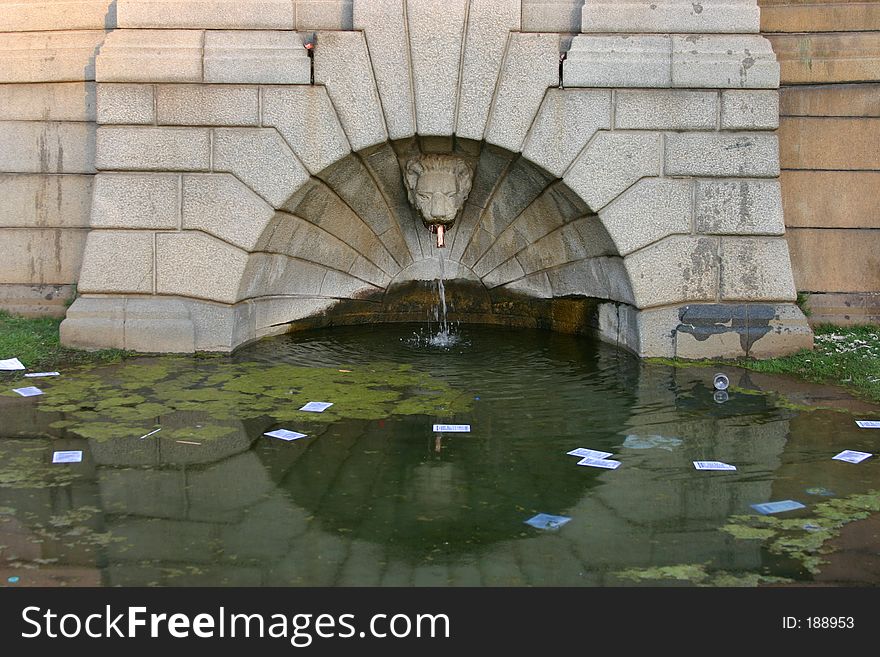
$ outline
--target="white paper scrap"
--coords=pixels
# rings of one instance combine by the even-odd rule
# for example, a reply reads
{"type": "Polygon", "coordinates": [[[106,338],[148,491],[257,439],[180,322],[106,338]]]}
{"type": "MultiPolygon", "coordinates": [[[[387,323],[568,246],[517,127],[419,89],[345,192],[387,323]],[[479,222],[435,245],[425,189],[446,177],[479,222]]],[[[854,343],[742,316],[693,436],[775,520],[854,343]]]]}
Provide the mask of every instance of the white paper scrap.
{"type": "Polygon", "coordinates": [[[717,461],[694,461],[693,464],[696,470],[726,471],[737,471],[736,467],[732,465],[717,461]]]}
{"type": "Polygon", "coordinates": [[[833,460],[838,460],[856,464],[858,464],[874,455],[872,454],[858,451],[846,450],[833,457],[833,460]]]}
{"type": "Polygon", "coordinates": [[[140,437],[139,439],[142,440],[155,434],[162,430],[160,429],[162,428],[158,428],[140,437]]]}
{"type": "Polygon", "coordinates": [[[333,403],[321,402],[310,402],[298,410],[300,411],[313,412],[322,412],[328,408],[333,405],[333,403]]]}
{"type": "Polygon", "coordinates": [[[41,395],[43,394],[43,391],[36,387],[31,386],[12,390],[23,397],[29,397],[41,395]]]}
{"type": "Polygon", "coordinates": [[[58,451],[53,453],[52,463],[78,463],[82,461],[83,453],[82,451],[58,451]]]}
{"type": "Polygon", "coordinates": [[[606,459],[614,454],[585,448],[578,448],[566,453],[568,455],[584,458],[595,459],[599,460],[606,459]]]}
{"type": "Polygon", "coordinates": [[[308,435],[284,429],[279,429],[274,431],[264,433],[263,435],[276,438],[287,441],[291,441],[306,437],[308,435]]]}
{"type": "Polygon", "coordinates": [[[471,431],[471,425],[468,424],[464,425],[440,424],[434,424],[432,429],[434,432],[445,433],[459,432],[466,433],[471,431]]]}
{"type": "Polygon", "coordinates": [[[24,374],[24,378],[36,378],[49,377],[60,376],[60,372],[40,372],[36,373],[28,373],[24,374]]]}
{"type": "Polygon", "coordinates": [[[15,371],[27,369],[23,365],[18,358],[12,358],[10,359],[0,360],[0,370],[7,371],[15,371]]]}
{"type": "Polygon", "coordinates": [[[577,463],[577,465],[607,469],[613,470],[618,468],[622,462],[614,460],[598,459],[585,458],[577,463]]]}
{"type": "Polygon", "coordinates": [[[880,429],[880,421],[857,420],[856,423],[860,428],[876,428],[880,429]]]}

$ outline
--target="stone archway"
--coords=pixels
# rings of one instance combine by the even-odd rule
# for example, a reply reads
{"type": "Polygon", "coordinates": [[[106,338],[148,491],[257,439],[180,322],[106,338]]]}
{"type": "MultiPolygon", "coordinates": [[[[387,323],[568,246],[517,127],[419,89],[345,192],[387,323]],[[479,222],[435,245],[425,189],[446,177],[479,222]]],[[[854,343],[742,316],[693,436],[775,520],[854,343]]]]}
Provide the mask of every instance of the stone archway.
{"type": "Polygon", "coordinates": [[[476,162],[475,196],[454,231],[449,257],[489,290],[506,290],[537,300],[595,299],[588,321],[599,335],[641,355],[694,357],[779,354],[808,344],[812,336],[796,305],[779,199],[775,101],[779,67],[761,36],[582,35],[574,38],[560,79],[560,35],[519,32],[518,3],[386,1],[354,2],[354,30],[318,32],[312,72],[300,35],[292,31],[175,29],[192,25],[169,18],[167,29],[143,29],[136,23],[110,33],[97,59],[98,101],[97,173],[88,241],[76,300],[61,328],[66,344],[154,351],[229,350],[256,338],[286,330],[288,323],[318,317],[343,301],[374,297],[430,257],[430,241],[401,195],[400,156],[408,151],[458,152],[476,162]]]}

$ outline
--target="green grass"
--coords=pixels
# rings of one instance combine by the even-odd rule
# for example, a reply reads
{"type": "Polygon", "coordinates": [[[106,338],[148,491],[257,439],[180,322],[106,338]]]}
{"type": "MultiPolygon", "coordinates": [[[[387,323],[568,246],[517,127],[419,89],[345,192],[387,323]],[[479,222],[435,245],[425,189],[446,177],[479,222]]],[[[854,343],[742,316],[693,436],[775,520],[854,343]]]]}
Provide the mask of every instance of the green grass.
{"type": "Polygon", "coordinates": [[[68,348],[60,345],[59,330],[61,319],[49,318],[22,318],[0,310],[0,359],[18,357],[29,370],[46,369],[57,369],[74,364],[117,361],[129,356],[129,352],[114,349],[91,352],[68,348]]]}

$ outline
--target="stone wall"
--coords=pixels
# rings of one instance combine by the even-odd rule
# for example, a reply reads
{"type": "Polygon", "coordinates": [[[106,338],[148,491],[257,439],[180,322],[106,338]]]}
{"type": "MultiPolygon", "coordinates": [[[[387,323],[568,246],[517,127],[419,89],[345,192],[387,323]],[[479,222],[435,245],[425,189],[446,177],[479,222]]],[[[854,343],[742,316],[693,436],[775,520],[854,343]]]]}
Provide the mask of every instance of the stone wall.
{"type": "Polygon", "coordinates": [[[773,44],[781,65],[780,117],[780,152],[787,237],[791,252],[797,290],[809,293],[810,322],[856,323],[880,321],[880,160],[880,2],[762,0],[762,30],[773,44]]]}

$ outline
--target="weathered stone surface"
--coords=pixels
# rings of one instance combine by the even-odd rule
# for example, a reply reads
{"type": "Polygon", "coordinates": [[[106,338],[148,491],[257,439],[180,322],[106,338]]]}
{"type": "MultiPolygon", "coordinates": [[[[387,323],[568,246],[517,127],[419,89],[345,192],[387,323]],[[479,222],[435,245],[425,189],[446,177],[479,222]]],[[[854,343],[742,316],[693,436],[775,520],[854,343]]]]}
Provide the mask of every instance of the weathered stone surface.
{"type": "Polygon", "coordinates": [[[679,321],[679,312],[677,307],[642,310],[638,310],[629,305],[618,305],[619,344],[643,357],[673,357],[675,353],[675,344],[674,340],[675,328],[679,321]]]}
{"type": "Polygon", "coordinates": [[[637,91],[619,90],[616,95],[615,120],[615,127],[625,129],[715,130],[717,126],[718,97],[716,92],[672,90],[641,90],[637,91]]]}
{"type": "Polygon", "coordinates": [[[95,121],[96,116],[95,101],[95,86],[93,82],[60,82],[58,83],[0,84],[0,120],[55,121],[95,121]]]}
{"type": "Polygon", "coordinates": [[[611,129],[611,92],[604,90],[571,89],[567,90],[549,89],[523,147],[523,156],[558,177],[562,177],[573,161],[599,129],[611,129]]]}
{"type": "Polygon", "coordinates": [[[96,81],[101,82],[200,82],[202,78],[202,49],[204,32],[196,30],[117,30],[108,34],[96,60],[96,81]]]}
{"type": "Polygon", "coordinates": [[[281,135],[299,159],[311,173],[316,174],[348,154],[352,150],[325,88],[313,86],[282,87],[263,89],[262,113],[263,125],[276,127],[281,135]]]}
{"type": "Polygon", "coordinates": [[[296,261],[283,254],[256,253],[252,255],[242,278],[241,298],[257,298],[263,296],[279,296],[292,295],[316,297],[321,296],[321,285],[327,272],[325,267],[308,262],[296,261]]]}
{"type": "Polygon", "coordinates": [[[263,329],[269,329],[312,316],[317,315],[333,306],[337,300],[329,299],[312,299],[276,297],[254,299],[253,303],[256,314],[256,325],[258,333],[263,329]]]}
{"type": "Polygon", "coordinates": [[[743,181],[697,181],[695,228],[698,233],[709,234],[753,234],[782,235],[784,231],[782,200],[779,183],[775,181],[743,181]]]}
{"type": "Polygon", "coordinates": [[[455,130],[455,113],[458,100],[459,74],[463,36],[468,4],[467,0],[448,0],[444,1],[415,2],[408,1],[407,12],[418,133],[424,135],[452,135],[455,130]]]}
{"type": "Polygon", "coordinates": [[[695,304],[679,309],[679,323],[674,331],[675,357],[683,359],[728,358],[738,358],[748,356],[749,330],[748,306],[715,304],[699,305],[695,304]]]}
{"type": "Polygon", "coordinates": [[[156,293],[198,298],[234,304],[238,299],[238,289],[249,256],[246,252],[213,237],[197,232],[161,233],[156,235],[156,293]]]}
{"type": "Polygon", "coordinates": [[[93,230],[88,234],[79,281],[79,289],[81,293],[144,293],[149,294],[153,292],[154,264],[154,235],[148,232],[132,231],[115,231],[93,230]]]}
{"type": "Polygon", "coordinates": [[[237,0],[117,0],[118,26],[122,28],[190,28],[256,30],[275,29],[294,29],[294,3],[290,0],[251,0],[244,2],[237,0]]]}
{"type": "Polygon", "coordinates": [[[643,177],[660,175],[660,135],[655,133],[621,133],[599,132],[565,175],[564,180],[590,207],[594,212],[600,210],[636,181],[643,177]]]}
{"type": "Polygon", "coordinates": [[[763,32],[823,32],[880,30],[880,6],[873,2],[850,2],[843,0],[821,0],[807,3],[790,0],[758,0],[761,7],[761,26],[763,32]]]}
{"type": "Polygon", "coordinates": [[[110,9],[113,0],[1,0],[0,5],[0,32],[21,32],[63,30],[94,30],[111,29],[116,27],[113,13],[110,9]]]}
{"type": "Polygon", "coordinates": [[[558,60],[559,48],[557,36],[552,34],[511,33],[509,39],[503,67],[500,76],[486,130],[485,141],[518,153],[548,88],[558,84],[558,60]]]}
{"type": "Polygon", "coordinates": [[[787,117],[781,120],[779,133],[781,167],[788,169],[880,170],[880,118],[833,118],[787,117]]]}
{"type": "Polygon", "coordinates": [[[347,272],[352,268],[360,255],[356,250],[338,238],[315,225],[294,215],[280,213],[274,217],[273,224],[258,243],[255,250],[285,255],[324,266],[331,266],[347,272]]]}
{"type": "Polygon", "coordinates": [[[100,83],[96,85],[97,107],[97,123],[105,124],[152,125],[156,120],[154,86],[145,84],[100,83]]]}
{"type": "Polygon", "coordinates": [[[783,171],[781,175],[782,197],[786,225],[790,227],[809,228],[833,227],[838,228],[880,228],[880,215],[877,211],[878,202],[877,191],[880,187],[880,172],[872,171],[783,171]]]}
{"type": "Polygon", "coordinates": [[[682,36],[672,35],[672,86],[692,88],[729,88],[774,89],[779,86],[779,66],[769,41],[762,37],[741,35],[731,36],[704,36],[700,35],[682,36]]]}
{"type": "Polygon", "coordinates": [[[356,151],[387,141],[388,136],[377,89],[372,73],[372,69],[363,34],[359,32],[321,32],[318,36],[319,47],[315,50],[315,83],[325,85],[352,149],[356,151]]]}
{"type": "Polygon", "coordinates": [[[617,253],[624,256],[670,235],[677,234],[689,234],[691,230],[693,183],[687,180],[663,179],[642,179],[599,213],[601,221],[616,246],[617,253]]]}
{"type": "Polygon", "coordinates": [[[793,304],[778,304],[773,307],[774,313],[773,317],[769,322],[769,331],[752,342],[749,349],[749,356],[753,358],[766,358],[775,357],[795,352],[801,349],[813,349],[813,333],[806,318],[801,310],[793,304]]]}
{"type": "Polygon", "coordinates": [[[590,258],[569,263],[548,271],[547,275],[554,297],[573,296],[582,296],[604,298],[629,303],[633,302],[624,262],[619,258],[590,258]]]}
{"type": "Polygon", "coordinates": [[[759,9],[754,0],[711,0],[707,2],[695,2],[689,0],[586,0],[583,7],[582,32],[665,33],[755,33],[759,31],[759,9]]]}
{"type": "Polygon", "coordinates": [[[147,127],[116,127],[106,126],[98,129],[95,167],[100,170],[188,171],[208,171],[210,166],[210,131],[206,129],[165,127],[161,128],[147,127]]]}
{"type": "Polygon", "coordinates": [[[0,307],[13,314],[28,317],[45,317],[64,318],[68,307],[76,296],[77,292],[75,284],[0,284],[0,307]]]}
{"type": "Polygon", "coordinates": [[[723,237],[721,241],[721,264],[720,291],[722,300],[771,301],[794,301],[796,296],[787,243],[782,238],[751,238],[723,237]]]}
{"type": "Polygon", "coordinates": [[[791,250],[791,259],[797,290],[811,292],[875,292],[880,289],[880,231],[874,230],[789,228],[785,235],[791,250]]]}
{"type": "Polygon", "coordinates": [[[191,353],[195,351],[194,327],[187,308],[181,301],[174,299],[148,298],[132,298],[126,300],[125,309],[124,341],[125,349],[143,353],[191,353]]]}
{"type": "Polygon", "coordinates": [[[815,86],[791,86],[780,89],[779,94],[780,114],[784,116],[873,117],[880,117],[880,84],[874,83],[865,84],[839,84],[815,86]]]}
{"type": "Polygon", "coordinates": [[[12,121],[1,121],[0,126],[0,172],[45,173],[93,173],[95,157],[95,126],[87,123],[12,121]]]}
{"type": "Polygon", "coordinates": [[[581,32],[581,13],[583,2],[579,0],[522,0],[516,4],[521,4],[522,22],[522,30],[526,32],[543,32],[576,33],[581,32]]]}
{"type": "Polygon", "coordinates": [[[216,129],[214,133],[214,148],[213,163],[215,171],[229,172],[235,175],[275,208],[279,207],[303,184],[308,180],[308,173],[274,129],[216,129]]]}
{"type": "Polygon", "coordinates": [[[171,174],[115,174],[103,173],[96,176],[92,206],[91,225],[96,228],[155,229],[178,229],[180,225],[179,209],[180,205],[179,192],[180,176],[171,174]]]}
{"type": "Polygon", "coordinates": [[[184,229],[201,230],[232,244],[246,251],[252,251],[275,213],[274,209],[233,176],[227,174],[183,175],[182,198],[182,224],[184,229]]]}
{"type": "Polygon", "coordinates": [[[353,0],[296,0],[296,19],[297,29],[304,30],[352,30],[353,0]]]}
{"type": "Polygon", "coordinates": [[[635,87],[654,87],[667,88],[672,86],[672,71],[671,44],[669,36],[611,36],[583,35],[574,38],[563,68],[564,87],[602,87],[606,88],[635,87]]]}
{"type": "Polygon", "coordinates": [[[501,68],[509,33],[520,28],[520,0],[471,0],[468,7],[466,36],[461,67],[461,76],[456,121],[456,134],[460,137],[477,140],[483,138],[496,84],[501,68]]]}
{"type": "Polygon", "coordinates": [[[0,83],[15,83],[79,81],[95,79],[95,52],[105,38],[105,32],[101,30],[79,31],[10,33],[0,33],[0,83]]]}
{"type": "Polygon", "coordinates": [[[703,176],[714,177],[775,177],[779,175],[779,148],[776,135],[756,133],[671,133],[666,135],[665,160],[665,175],[703,176]]]}
{"type": "Polygon", "coordinates": [[[778,59],[781,70],[781,83],[786,84],[816,84],[840,82],[871,82],[880,80],[880,32],[831,33],[823,34],[780,34],[768,36],[778,59]]]}
{"type": "Polygon", "coordinates": [[[779,96],[777,91],[728,90],[723,92],[721,98],[721,128],[729,130],[773,130],[779,127],[779,96]]]}
{"type": "Polygon", "coordinates": [[[91,203],[93,175],[17,174],[0,174],[0,198],[5,199],[0,205],[0,227],[32,227],[49,228],[88,227],[91,203]]]}
{"type": "Polygon", "coordinates": [[[875,293],[847,293],[843,294],[831,293],[813,293],[809,295],[807,302],[811,321],[818,323],[833,323],[839,325],[865,324],[870,323],[875,324],[880,323],[880,294],[875,293]]]}
{"type": "Polygon", "coordinates": [[[98,298],[78,297],[68,310],[66,318],[60,325],[60,340],[63,345],[87,349],[124,348],[124,298],[98,298]]]}
{"type": "Polygon", "coordinates": [[[310,62],[299,35],[294,32],[272,31],[207,31],[204,40],[204,81],[208,83],[247,84],[308,84],[310,80],[310,62]]]}
{"type": "Polygon", "coordinates": [[[86,231],[74,229],[0,229],[0,239],[3,245],[3,258],[0,258],[0,278],[4,283],[19,284],[67,284],[76,282],[79,272],[86,235],[86,231]]]}
{"type": "MultiPolygon", "coordinates": [[[[615,254],[615,247],[595,216],[590,216],[571,222],[527,245],[516,255],[516,259],[526,274],[549,269],[571,262],[615,254]]],[[[552,273],[548,273],[552,284],[554,279],[552,273]]]]}
{"type": "Polygon", "coordinates": [[[714,301],[717,293],[718,259],[718,238],[673,236],[629,255],[624,260],[632,287],[635,306],[640,309],[688,301],[714,301]]]}
{"type": "Polygon", "coordinates": [[[225,85],[157,85],[156,90],[157,122],[163,125],[259,126],[259,91],[256,87],[225,85]]]}

